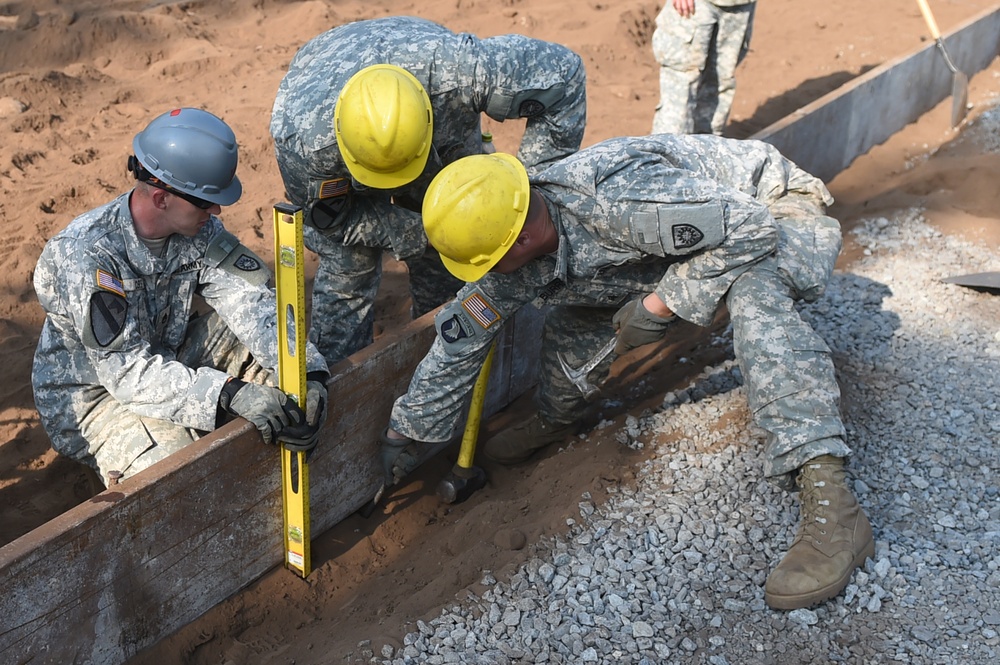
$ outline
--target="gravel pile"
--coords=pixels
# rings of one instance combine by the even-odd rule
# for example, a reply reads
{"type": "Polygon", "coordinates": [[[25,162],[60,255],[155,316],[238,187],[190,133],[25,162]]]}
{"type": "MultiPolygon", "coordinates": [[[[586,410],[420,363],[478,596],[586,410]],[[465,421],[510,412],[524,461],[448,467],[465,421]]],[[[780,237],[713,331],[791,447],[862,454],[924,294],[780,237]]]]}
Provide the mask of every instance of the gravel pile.
{"type": "MultiPolygon", "coordinates": [[[[776,613],[765,606],[762,583],[794,536],[798,518],[797,501],[763,481],[760,458],[764,433],[751,424],[738,369],[732,360],[706,370],[687,388],[667,395],[659,409],[629,419],[616,436],[623,445],[654,447],[633,488],[620,489],[598,506],[585,494],[567,536],[551,543],[546,556],[532,559],[508,580],[484,579],[491,588],[480,597],[449,608],[405,637],[403,648],[382,647],[373,660],[388,665],[455,663],[509,664],[532,663],[706,663],[712,665],[811,663],[1000,663],[1000,457],[996,377],[1000,375],[1000,297],[940,282],[943,276],[1000,269],[996,254],[938,233],[915,208],[892,218],[867,219],[852,233],[867,255],[849,273],[836,273],[823,299],[801,310],[834,351],[852,455],[849,465],[855,491],[876,529],[876,552],[840,597],[812,609],[776,613]]],[[[712,342],[729,346],[728,332],[712,342]]]]}

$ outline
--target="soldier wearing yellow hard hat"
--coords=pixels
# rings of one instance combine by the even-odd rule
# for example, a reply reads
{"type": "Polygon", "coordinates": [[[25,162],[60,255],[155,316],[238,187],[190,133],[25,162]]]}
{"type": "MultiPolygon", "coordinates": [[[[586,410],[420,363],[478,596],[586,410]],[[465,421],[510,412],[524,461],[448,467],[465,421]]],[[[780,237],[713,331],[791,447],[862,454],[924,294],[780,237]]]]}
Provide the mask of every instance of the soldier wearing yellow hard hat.
{"type": "Polygon", "coordinates": [[[427,189],[423,213],[428,237],[454,275],[470,282],[435,315],[438,336],[395,405],[381,439],[387,482],[404,478],[432,445],[449,441],[461,425],[480,366],[505,322],[529,302],[546,304],[538,370],[537,412],[485,441],[482,455],[505,466],[523,463],[545,447],[565,441],[580,429],[592,385],[599,386],[608,375],[614,356],[674,336],[680,320],[709,327],[724,303],[732,326],[733,348],[754,422],[768,434],[762,451],[764,476],[783,490],[799,489],[801,529],[785,557],[766,580],[763,597],[772,608],[787,610],[812,606],[842,593],[853,573],[875,551],[872,529],[847,480],[844,460],[851,453],[839,408],[839,391],[829,348],[800,314],[795,302],[817,300],[830,279],[842,241],[839,222],[824,213],[832,198],[823,183],[787,160],[767,143],[698,136],[666,134],[612,139],[588,147],[532,175],[511,155],[471,155],[444,168],[427,189]]]}
{"type": "Polygon", "coordinates": [[[320,256],[312,296],[310,336],[332,364],[373,341],[374,305],[385,253],[406,263],[415,317],[450,299],[461,283],[452,278],[425,237],[419,213],[426,186],[442,167],[458,159],[486,151],[481,123],[483,113],[496,122],[519,118],[525,125],[517,155],[530,171],[578,150],[586,122],[586,75],[582,59],[564,46],[513,34],[480,39],[415,17],[387,17],[341,25],[308,41],[293,58],[275,99],[270,128],[287,199],[305,209],[306,245],[320,256]]]}

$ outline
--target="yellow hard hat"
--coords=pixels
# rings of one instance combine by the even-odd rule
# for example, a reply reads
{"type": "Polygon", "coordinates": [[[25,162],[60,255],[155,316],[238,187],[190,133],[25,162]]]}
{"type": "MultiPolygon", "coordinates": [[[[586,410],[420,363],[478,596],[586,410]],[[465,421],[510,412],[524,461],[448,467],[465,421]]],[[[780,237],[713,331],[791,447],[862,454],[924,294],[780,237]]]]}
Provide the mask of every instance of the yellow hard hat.
{"type": "Polygon", "coordinates": [[[469,156],[455,161],[440,171],[428,187],[422,204],[422,218],[425,231],[430,243],[439,253],[445,266],[453,275],[466,282],[477,281],[499,262],[516,240],[526,220],[530,195],[527,173],[524,167],[513,155],[498,153],[469,156]]]}
{"type": "Polygon", "coordinates": [[[394,65],[374,65],[362,69],[351,77],[340,92],[334,111],[335,132],[341,154],[349,171],[358,182],[373,188],[390,189],[406,185],[418,177],[425,167],[431,147],[433,123],[430,99],[421,83],[407,71],[394,65]]]}

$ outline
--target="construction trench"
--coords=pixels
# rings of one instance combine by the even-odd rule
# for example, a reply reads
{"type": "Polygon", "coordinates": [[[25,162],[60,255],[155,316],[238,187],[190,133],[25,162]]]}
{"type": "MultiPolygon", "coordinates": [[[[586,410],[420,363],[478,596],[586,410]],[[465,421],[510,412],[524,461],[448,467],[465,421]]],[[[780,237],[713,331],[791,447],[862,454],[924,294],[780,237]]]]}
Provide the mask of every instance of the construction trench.
{"type": "MultiPolygon", "coordinates": [[[[224,427],[162,463],[98,495],[0,549],[0,614],[9,628],[0,637],[0,662],[21,663],[43,652],[45,661],[120,663],[204,613],[282,562],[281,493],[272,449],[261,447],[253,425],[242,421],[224,427]],[[78,628],[67,635],[65,625],[78,628]]],[[[310,461],[311,492],[325,501],[312,501],[311,519],[314,538],[360,509],[382,482],[376,441],[395,397],[405,391],[411,372],[433,339],[432,315],[427,315],[335,366],[330,388],[331,414],[318,450],[310,461]]],[[[953,94],[953,76],[933,43],[871,71],[754,136],[773,144],[806,170],[829,181],[853,161],[953,94]]],[[[530,313],[515,318],[499,342],[483,417],[499,412],[533,385],[533,355],[511,353],[512,347],[537,349],[539,315],[530,313]]],[[[1000,50],[1000,8],[994,8],[945,34],[946,49],[958,68],[970,76],[990,65],[1000,50]]]]}

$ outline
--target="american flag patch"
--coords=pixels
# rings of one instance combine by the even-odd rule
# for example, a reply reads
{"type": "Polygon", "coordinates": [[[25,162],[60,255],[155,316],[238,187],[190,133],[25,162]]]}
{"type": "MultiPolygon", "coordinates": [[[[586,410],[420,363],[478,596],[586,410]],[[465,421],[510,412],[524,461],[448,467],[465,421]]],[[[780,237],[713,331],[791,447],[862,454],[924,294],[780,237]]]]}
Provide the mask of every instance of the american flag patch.
{"type": "Polygon", "coordinates": [[[323,199],[341,196],[347,193],[350,183],[347,178],[336,178],[338,179],[327,180],[322,182],[319,189],[318,198],[323,199]]]}
{"type": "Polygon", "coordinates": [[[104,289],[125,297],[126,295],[122,282],[115,276],[98,268],[97,273],[97,286],[104,289]]]}
{"type": "Polygon", "coordinates": [[[488,304],[481,294],[475,293],[462,302],[463,307],[472,317],[477,322],[485,329],[489,328],[500,320],[500,314],[488,304]]]}

